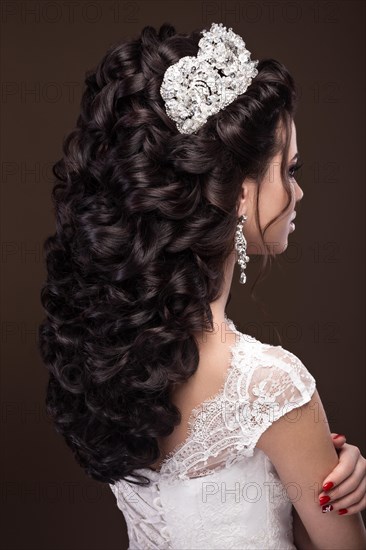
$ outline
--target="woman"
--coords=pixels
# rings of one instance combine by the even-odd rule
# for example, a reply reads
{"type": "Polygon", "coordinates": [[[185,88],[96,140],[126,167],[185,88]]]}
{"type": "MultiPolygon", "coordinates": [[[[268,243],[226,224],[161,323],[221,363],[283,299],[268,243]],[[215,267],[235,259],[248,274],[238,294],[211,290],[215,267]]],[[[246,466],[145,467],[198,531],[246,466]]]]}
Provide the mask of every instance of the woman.
{"type": "Polygon", "coordinates": [[[295,355],[279,346],[271,346],[239,331],[225,313],[236,260],[241,268],[240,282],[246,283],[245,269],[252,253],[262,255],[265,263],[285,250],[297,203],[304,195],[294,176],[299,166],[295,122],[296,94],[293,79],[282,64],[272,59],[252,62],[241,37],[221,25],[187,35],[177,34],[172,26],[164,23],[158,32],[145,26],[139,39],[112,46],[94,72],[88,73],[77,127],[64,142],[64,157],[53,167],[57,180],[53,192],[58,231],[44,242],[49,277],[42,291],[42,303],[48,315],[40,327],[39,339],[42,356],[50,371],[46,409],[82,467],[92,478],[109,484],[126,519],[131,548],[257,548],[363,548],[366,540],[360,512],[365,506],[365,461],[356,447],[345,445],[337,456],[313,376],[295,355]],[[318,498],[330,489],[330,499],[323,510],[318,498]]]}

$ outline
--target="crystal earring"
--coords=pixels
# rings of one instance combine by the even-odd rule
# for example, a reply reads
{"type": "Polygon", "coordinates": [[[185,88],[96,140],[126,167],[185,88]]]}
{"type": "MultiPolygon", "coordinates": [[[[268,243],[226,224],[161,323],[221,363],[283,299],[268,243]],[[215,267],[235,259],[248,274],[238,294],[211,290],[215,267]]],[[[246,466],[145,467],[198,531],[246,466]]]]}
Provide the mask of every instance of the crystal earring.
{"type": "Polygon", "coordinates": [[[240,283],[243,284],[246,282],[246,276],[244,271],[246,267],[247,263],[251,259],[247,256],[246,251],[247,242],[245,238],[242,230],[243,224],[247,219],[247,215],[243,215],[239,217],[236,230],[235,239],[235,248],[238,253],[238,263],[241,269],[240,279],[240,283]]]}

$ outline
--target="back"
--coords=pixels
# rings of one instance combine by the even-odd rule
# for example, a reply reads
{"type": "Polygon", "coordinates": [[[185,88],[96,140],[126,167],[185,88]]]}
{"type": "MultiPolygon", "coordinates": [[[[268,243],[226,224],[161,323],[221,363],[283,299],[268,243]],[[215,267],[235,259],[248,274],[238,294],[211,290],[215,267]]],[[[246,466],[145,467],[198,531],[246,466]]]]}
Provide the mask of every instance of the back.
{"type": "Polygon", "coordinates": [[[292,504],[274,466],[265,452],[257,447],[258,439],[274,422],[288,412],[309,402],[315,391],[315,380],[298,358],[280,346],[270,346],[237,331],[232,321],[228,320],[230,327],[239,337],[231,349],[232,358],[222,385],[212,397],[193,409],[189,421],[188,437],[172,451],[163,462],[160,471],[156,472],[148,468],[139,471],[154,480],[152,487],[139,487],[122,480],[111,487],[127,523],[131,550],[135,548],[183,549],[204,548],[295,549],[292,528],[292,504]]]}

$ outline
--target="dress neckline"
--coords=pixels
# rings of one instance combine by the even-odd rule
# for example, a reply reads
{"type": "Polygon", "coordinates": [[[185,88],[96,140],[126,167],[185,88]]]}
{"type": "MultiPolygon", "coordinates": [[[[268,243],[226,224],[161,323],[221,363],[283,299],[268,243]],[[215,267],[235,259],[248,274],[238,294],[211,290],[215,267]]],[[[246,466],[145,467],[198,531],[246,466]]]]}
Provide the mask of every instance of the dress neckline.
{"type": "Polygon", "coordinates": [[[188,419],[187,426],[188,424],[187,435],[185,440],[178,444],[172,451],[168,453],[160,464],[160,466],[158,470],[150,468],[144,468],[140,469],[153,473],[153,475],[160,476],[170,461],[173,460],[180,451],[190,440],[194,431],[197,420],[198,414],[204,410],[205,410],[208,405],[214,402],[224,394],[229,376],[231,371],[234,367],[235,363],[234,358],[234,354],[236,349],[242,341],[245,335],[238,330],[232,320],[225,315],[225,319],[227,322],[229,327],[239,338],[231,345],[229,347],[230,358],[228,367],[225,373],[224,380],[219,390],[192,409],[188,419]]]}

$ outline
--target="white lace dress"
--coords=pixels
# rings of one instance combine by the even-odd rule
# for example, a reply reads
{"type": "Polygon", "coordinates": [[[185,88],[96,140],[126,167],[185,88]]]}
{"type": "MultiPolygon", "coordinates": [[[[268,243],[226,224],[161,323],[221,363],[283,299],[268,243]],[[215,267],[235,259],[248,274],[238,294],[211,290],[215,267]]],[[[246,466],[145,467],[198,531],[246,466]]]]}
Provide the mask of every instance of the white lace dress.
{"type": "MultiPolygon", "coordinates": [[[[164,459],[159,472],[146,468],[137,470],[152,479],[151,487],[141,487],[122,480],[110,486],[126,521],[129,540],[128,550],[168,550],[259,549],[296,550],[293,540],[291,491],[283,486],[273,465],[265,453],[255,447],[260,435],[278,418],[308,402],[315,391],[315,380],[297,356],[279,346],[266,344],[238,331],[232,321],[226,317],[229,326],[237,335],[236,343],[231,348],[231,361],[221,390],[192,411],[189,421],[189,431],[186,440],[164,459]]],[[[287,417],[293,422],[296,412],[287,417]]]]}

